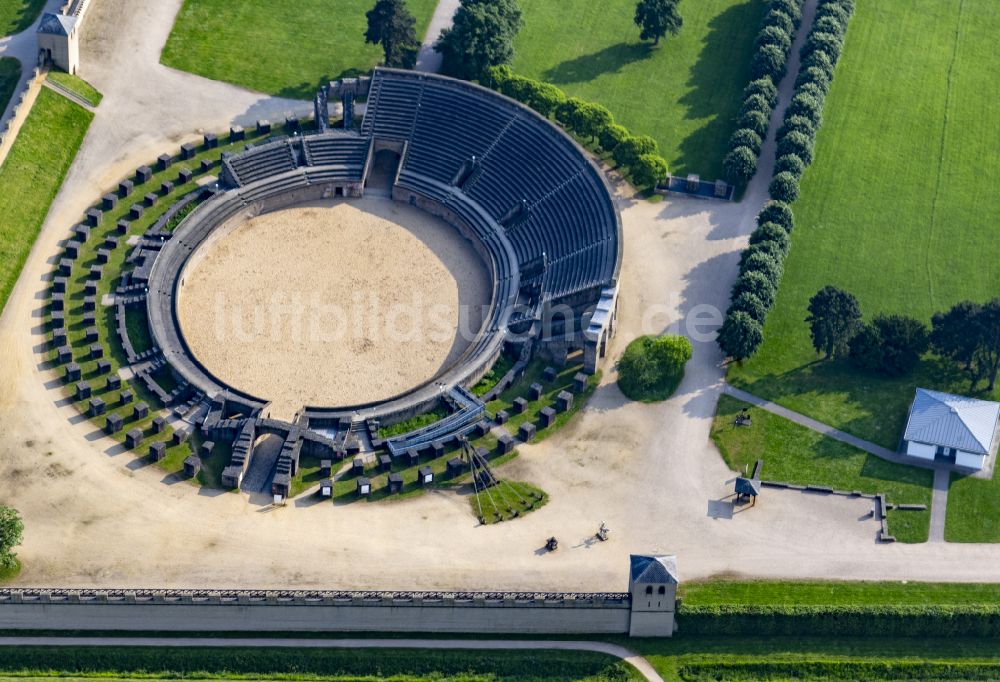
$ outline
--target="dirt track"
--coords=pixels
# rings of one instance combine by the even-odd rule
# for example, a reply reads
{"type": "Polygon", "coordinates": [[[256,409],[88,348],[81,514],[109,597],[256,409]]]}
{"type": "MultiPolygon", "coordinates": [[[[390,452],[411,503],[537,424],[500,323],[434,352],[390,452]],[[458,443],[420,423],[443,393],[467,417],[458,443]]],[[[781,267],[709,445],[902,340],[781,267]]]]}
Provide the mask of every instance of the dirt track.
{"type": "Polygon", "coordinates": [[[184,337],[197,358],[217,377],[242,390],[272,401],[269,411],[273,417],[288,419],[303,405],[353,405],[390,398],[433,378],[460,358],[481,325],[483,308],[489,304],[490,284],[484,267],[472,247],[450,226],[413,207],[384,199],[315,202],[264,214],[239,225],[213,243],[201,246],[184,272],[178,308],[184,337]]]}

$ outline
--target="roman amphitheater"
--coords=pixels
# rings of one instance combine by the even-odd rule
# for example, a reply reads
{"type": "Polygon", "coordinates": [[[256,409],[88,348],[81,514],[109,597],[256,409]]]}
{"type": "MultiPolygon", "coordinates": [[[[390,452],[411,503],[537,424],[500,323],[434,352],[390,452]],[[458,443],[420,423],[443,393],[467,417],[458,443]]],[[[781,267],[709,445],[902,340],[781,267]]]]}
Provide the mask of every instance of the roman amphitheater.
{"type": "Polygon", "coordinates": [[[157,61],[179,0],[125,8],[125,0],[96,4],[83,43],[88,77],[106,96],[0,320],[0,442],[4,443],[0,498],[23,513],[26,529],[19,585],[73,587],[210,587],[595,591],[622,590],[630,553],[674,554],[684,580],[723,574],[789,577],[997,580],[1000,572],[986,545],[880,545],[869,499],[772,489],[750,512],[732,504],[733,478],[708,436],[723,382],[723,362],[714,340],[742,249],[766,194],[772,153],[761,154],[761,170],[738,203],[671,197],[660,203],[646,201],[547,119],[490,90],[436,75],[388,69],[323,85],[312,103],[269,97],[169,69],[157,61]],[[614,361],[635,336],[666,331],[686,334],[695,352],[677,394],[660,405],[629,402],[616,387],[614,361]],[[543,494],[502,524],[475,512],[462,443],[492,462],[495,476],[543,494]],[[534,367],[539,377],[521,398],[505,393],[534,367]],[[543,394],[547,406],[525,418],[518,411],[543,394]],[[593,537],[601,521],[613,530],[605,543],[593,537]],[[544,551],[549,536],[560,538],[559,552],[544,551]]]}

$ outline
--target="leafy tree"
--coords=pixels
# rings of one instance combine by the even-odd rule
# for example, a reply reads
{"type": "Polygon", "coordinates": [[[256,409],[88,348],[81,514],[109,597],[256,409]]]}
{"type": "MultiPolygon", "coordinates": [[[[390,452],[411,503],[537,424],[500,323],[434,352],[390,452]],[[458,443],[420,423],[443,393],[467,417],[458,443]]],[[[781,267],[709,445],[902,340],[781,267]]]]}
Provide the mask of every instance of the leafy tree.
{"type": "Polygon", "coordinates": [[[559,105],[567,99],[565,93],[554,85],[537,81],[532,81],[533,85],[528,95],[528,104],[542,115],[548,117],[557,109],[559,105]]]}
{"type": "Polygon", "coordinates": [[[764,112],[753,110],[740,115],[737,124],[740,128],[743,128],[754,131],[762,140],[765,137],[769,128],[769,118],[764,112]]]}
{"type": "Polygon", "coordinates": [[[415,19],[406,7],[405,0],[376,0],[374,7],[366,13],[367,25],[365,36],[365,43],[381,45],[384,55],[384,64],[389,67],[412,68],[415,64],[420,45],[415,29],[415,19]]]}
{"type": "Polygon", "coordinates": [[[629,131],[623,126],[617,124],[613,124],[604,128],[599,135],[599,142],[601,147],[605,152],[610,153],[614,151],[620,143],[629,137],[629,131]]]}
{"type": "Polygon", "coordinates": [[[767,314],[767,310],[762,301],[750,292],[743,292],[731,302],[729,311],[743,311],[756,321],[762,324],[765,320],[767,314]]]}
{"type": "Polygon", "coordinates": [[[783,268],[783,263],[787,253],[782,247],[780,243],[772,241],[763,241],[754,244],[750,244],[741,254],[740,261],[741,271],[745,262],[751,259],[754,254],[760,253],[769,257],[778,263],[783,268]]]}
{"type": "Polygon", "coordinates": [[[723,164],[727,179],[732,183],[736,185],[742,185],[749,181],[753,176],[756,171],[757,163],[757,155],[751,148],[744,146],[740,146],[731,150],[724,159],[723,164]]]}
{"type": "Polygon", "coordinates": [[[840,57],[843,46],[843,38],[841,34],[813,31],[803,46],[802,56],[804,57],[813,52],[819,50],[826,52],[832,61],[836,62],[840,57]]]}
{"type": "Polygon", "coordinates": [[[813,345],[817,353],[824,353],[827,358],[839,357],[847,353],[850,342],[862,327],[862,315],[860,305],[852,294],[828,284],[809,299],[808,315],[805,321],[810,324],[810,332],[813,345]]]}
{"type": "Polygon", "coordinates": [[[586,101],[578,97],[569,97],[557,106],[555,113],[556,120],[560,122],[564,127],[571,128],[577,115],[577,111],[588,104],[586,101]]]}
{"type": "Polygon", "coordinates": [[[735,148],[741,146],[749,147],[755,154],[759,154],[763,142],[760,136],[755,132],[749,129],[742,128],[736,130],[731,137],[729,142],[730,148],[735,148]]]}
{"type": "Polygon", "coordinates": [[[820,32],[829,33],[843,37],[845,33],[845,26],[834,15],[826,14],[815,20],[813,26],[813,31],[820,32]]]}
{"type": "Polygon", "coordinates": [[[788,233],[792,231],[794,224],[794,219],[791,207],[787,204],[780,201],[772,200],[765,203],[757,217],[757,221],[758,225],[763,225],[768,222],[777,224],[781,227],[788,233]]]}
{"type": "Polygon", "coordinates": [[[849,343],[849,352],[851,360],[859,367],[868,371],[881,373],[891,377],[903,376],[911,371],[919,361],[920,357],[928,349],[928,338],[926,326],[918,320],[900,315],[878,315],[861,329],[849,343]]]}
{"type": "Polygon", "coordinates": [[[774,175],[769,185],[769,193],[772,198],[787,203],[792,203],[797,199],[799,191],[799,185],[797,177],[791,173],[786,171],[782,171],[774,175]]]}
{"type": "Polygon", "coordinates": [[[739,115],[742,116],[749,112],[754,111],[760,112],[769,117],[772,108],[768,99],[761,94],[753,94],[746,97],[741,105],[739,115]]]}
{"type": "Polygon", "coordinates": [[[793,154],[788,154],[778,158],[775,165],[775,173],[789,173],[797,179],[801,178],[806,166],[799,157],[793,154]]]}
{"type": "Polygon", "coordinates": [[[613,116],[607,108],[601,105],[588,102],[577,108],[571,121],[572,127],[579,135],[593,139],[597,137],[602,130],[614,123],[613,116]]]}
{"type": "Polygon", "coordinates": [[[683,25],[683,19],[677,9],[680,0],[638,0],[633,22],[641,29],[640,40],[652,39],[657,46],[661,39],[665,37],[668,32],[675,36],[683,25]]]}
{"type": "Polygon", "coordinates": [[[797,156],[807,165],[811,163],[813,158],[813,139],[804,133],[796,130],[793,130],[779,138],[777,144],[777,154],[781,156],[792,154],[797,156]]]}
{"type": "Polygon", "coordinates": [[[15,567],[17,556],[14,549],[22,543],[23,523],[19,514],[15,509],[5,506],[0,506],[0,568],[11,569],[15,567]]]}
{"type": "Polygon", "coordinates": [[[648,136],[629,136],[616,147],[612,156],[617,164],[621,166],[632,166],[643,154],[658,154],[657,142],[652,138],[648,136]]]}
{"type": "Polygon", "coordinates": [[[796,85],[796,95],[808,95],[813,97],[818,101],[822,103],[825,99],[827,92],[817,83],[810,81],[806,81],[796,85]]]}
{"type": "Polygon", "coordinates": [[[514,77],[514,75],[509,65],[505,64],[499,64],[487,68],[483,78],[483,83],[503,93],[503,86],[506,81],[514,77]]]}
{"type": "Polygon", "coordinates": [[[972,385],[973,391],[979,379],[986,379],[988,383],[987,390],[991,392],[994,390],[1000,365],[1000,299],[994,298],[983,305],[976,317],[978,330],[978,344],[974,357],[973,366],[976,371],[972,385]]]}
{"type": "Polygon", "coordinates": [[[783,255],[787,255],[790,248],[790,239],[787,232],[780,225],[770,222],[765,222],[757,227],[751,234],[749,238],[749,243],[751,247],[760,244],[768,243],[775,244],[783,255]]]}
{"type": "Polygon", "coordinates": [[[813,52],[803,59],[801,63],[801,68],[808,69],[816,68],[822,72],[827,79],[832,81],[835,65],[825,51],[818,50],[813,52]]]}
{"type": "Polygon", "coordinates": [[[740,271],[741,275],[753,272],[758,272],[764,275],[776,291],[780,282],[783,272],[782,262],[766,252],[762,246],[754,249],[747,249],[741,254],[740,271]]]}
{"type": "Polygon", "coordinates": [[[776,26],[764,26],[758,34],[755,42],[758,49],[765,45],[775,45],[784,52],[787,53],[792,43],[792,39],[789,33],[776,26]]]}
{"type": "Polygon", "coordinates": [[[962,301],[945,312],[935,313],[932,317],[929,340],[932,350],[939,355],[960,363],[965,371],[970,371],[980,339],[979,318],[983,306],[969,301],[962,301]]]}
{"type": "Polygon", "coordinates": [[[433,48],[442,55],[442,71],[449,75],[470,80],[481,78],[491,66],[510,63],[514,53],[514,40],[523,23],[521,12],[516,0],[463,0],[455,13],[451,27],[445,29],[433,48]]]}
{"type": "Polygon", "coordinates": [[[763,46],[755,51],[751,63],[751,73],[755,79],[767,76],[776,82],[780,81],[785,73],[786,52],[777,46],[770,44],[763,46]]]}
{"type": "Polygon", "coordinates": [[[743,95],[744,99],[752,95],[758,94],[763,96],[768,102],[771,108],[776,104],[778,95],[777,88],[772,80],[768,77],[763,77],[752,81],[744,88],[743,95]]]}
{"type": "Polygon", "coordinates": [[[683,377],[684,367],[691,357],[693,350],[690,341],[682,336],[667,335],[659,337],[647,336],[640,337],[629,344],[618,363],[618,384],[624,394],[633,400],[663,400],[673,393],[683,377]]]}
{"type": "Polygon", "coordinates": [[[717,342],[723,352],[726,356],[738,361],[744,360],[752,356],[763,341],[762,324],[742,310],[731,310],[727,314],[718,334],[717,342]]]}
{"type": "Polygon", "coordinates": [[[779,11],[784,13],[792,19],[797,26],[801,18],[801,0],[770,0],[769,9],[772,11],[779,11]]]}
{"type": "Polygon", "coordinates": [[[772,9],[766,14],[762,24],[764,26],[774,26],[779,28],[790,35],[795,31],[795,23],[790,15],[780,10],[772,9]]]}
{"type": "Polygon", "coordinates": [[[632,179],[638,187],[654,187],[666,178],[669,173],[667,163],[663,158],[658,155],[650,153],[641,155],[630,167],[630,170],[632,179]]]}
{"type": "Polygon", "coordinates": [[[828,93],[831,81],[826,72],[817,67],[808,67],[800,70],[795,82],[796,88],[806,83],[812,83],[821,89],[824,94],[828,93]]]}
{"type": "Polygon", "coordinates": [[[776,291],[773,282],[765,273],[757,271],[751,270],[740,275],[735,282],[731,294],[731,298],[735,298],[744,292],[748,292],[754,295],[763,302],[769,310],[773,305],[776,291]]]}
{"type": "Polygon", "coordinates": [[[792,132],[799,132],[805,135],[810,142],[815,136],[816,128],[814,123],[810,119],[800,116],[786,116],[781,127],[778,130],[777,137],[779,141],[788,134],[792,132]]]}
{"type": "Polygon", "coordinates": [[[849,21],[850,13],[848,10],[836,3],[822,3],[817,9],[815,16],[815,21],[829,17],[835,21],[845,29],[849,21]]]}
{"type": "Polygon", "coordinates": [[[808,92],[799,92],[793,96],[786,111],[789,116],[801,116],[808,119],[813,122],[817,129],[822,119],[823,101],[808,92]]]}

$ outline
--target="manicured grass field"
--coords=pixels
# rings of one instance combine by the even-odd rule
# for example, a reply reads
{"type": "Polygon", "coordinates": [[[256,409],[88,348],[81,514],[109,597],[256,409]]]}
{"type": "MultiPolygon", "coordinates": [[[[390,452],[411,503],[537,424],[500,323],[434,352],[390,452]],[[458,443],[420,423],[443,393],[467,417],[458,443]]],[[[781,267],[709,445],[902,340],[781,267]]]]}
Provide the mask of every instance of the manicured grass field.
{"type": "Polygon", "coordinates": [[[388,679],[400,682],[431,680],[450,680],[494,682],[505,680],[588,680],[595,682],[606,680],[626,681],[643,679],[633,667],[606,654],[571,651],[502,651],[391,649],[352,649],[200,648],[90,647],[0,647],[0,670],[21,681],[57,679],[191,679],[214,680],[252,679],[267,680],[367,680],[388,679]]]}
{"type": "Polygon", "coordinates": [[[0,171],[0,311],[4,306],[65,175],[74,158],[92,119],[92,114],[58,94],[47,89],[42,89],[0,171]]]}
{"type": "MultiPolygon", "coordinates": [[[[185,0],[161,56],[161,62],[168,66],[266,93],[300,99],[312,99],[320,82],[365,73],[380,61],[382,54],[378,46],[365,44],[364,35],[367,25],[365,14],[375,4],[370,0],[300,0],[293,4],[263,0],[244,0],[235,3],[224,0],[185,0]]],[[[407,0],[408,8],[415,17],[417,35],[422,40],[437,0],[407,0]]]]}
{"type": "Polygon", "coordinates": [[[877,605],[964,605],[988,603],[1000,603],[1000,584],[949,583],[814,581],[756,581],[714,580],[703,582],[686,582],[680,587],[684,604],[697,605],[746,604],[769,605],[847,605],[854,604],[877,605]]]}
{"type": "Polygon", "coordinates": [[[1000,543],[1000,475],[995,473],[991,480],[986,480],[953,474],[950,482],[945,531],[945,540],[951,542],[977,542],[1000,543]]]}
{"type": "Polygon", "coordinates": [[[560,0],[521,0],[525,24],[518,37],[513,68],[517,73],[553,83],[572,95],[604,104],[632,133],[652,135],[674,174],[700,173],[706,180],[722,177],[722,163],[740,102],[740,94],[749,79],[749,57],[765,4],[762,0],[704,0],[683,2],[680,7],[685,23],[678,36],[669,37],[657,47],[639,40],[639,30],[633,23],[635,0],[560,0]]]}
{"type": "Polygon", "coordinates": [[[20,77],[21,69],[20,63],[17,59],[6,57],[0,58],[0,115],[4,111],[12,96],[20,77]]]}
{"type": "MultiPolygon", "coordinates": [[[[823,485],[842,490],[862,492],[868,494],[885,493],[890,503],[931,504],[932,471],[891,463],[757,408],[750,407],[753,423],[750,427],[735,427],[733,423],[738,412],[749,405],[724,394],[720,399],[711,434],[712,438],[729,466],[737,471],[752,469],[757,459],[764,459],[762,478],[790,483],[823,485]]],[[[928,536],[929,512],[889,510],[889,530],[900,542],[925,542],[928,536]]]]}
{"type": "Polygon", "coordinates": [[[76,95],[92,106],[95,107],[99,105],[103,97],[100,92],[86,81],[74,75],[59,71],[51,71],[46,78],[51,81],[76,95]]]}
{"type": "MultiPolygon", "coordinates": [[[[827,283],[853,291],[867,316],[880,312],[909,314],[929,322],[931,314],[964,299],[985,300],[1000,294],[1000,268],[996,248],[996,227],[1000,222],[1000,200],[995,189],[1000,177],[1000,112],[995,75],[1000,64],[994,40],[1000,29],[1000,4],[989,0],[915,0],[911,2],[858,2],[824,113],[813,164],[805,174],[795,209],[796,225],[777,300],[764,329],[766,341],[758,354],[743,366],[730,368],[729,380],[740,387],[889,448],[896,448],[916,386],[966,393],[969,381],[948,364],[926,358],[912,375],[894,381],[856,372],[844,362],[817,362],[804,321],[808,298],[827,283]]],[[[1000,517],[1000,497],[993,497],[990,513],[1000,517]]],[[[964,513],[953,498],[948,511],[964,513]]]]}
{"type": "Polygon", "coordinates": [[[0,37],[18,33],[28,28],[38,16],[45,4],[45,0],[0,0],[0,37]]]}

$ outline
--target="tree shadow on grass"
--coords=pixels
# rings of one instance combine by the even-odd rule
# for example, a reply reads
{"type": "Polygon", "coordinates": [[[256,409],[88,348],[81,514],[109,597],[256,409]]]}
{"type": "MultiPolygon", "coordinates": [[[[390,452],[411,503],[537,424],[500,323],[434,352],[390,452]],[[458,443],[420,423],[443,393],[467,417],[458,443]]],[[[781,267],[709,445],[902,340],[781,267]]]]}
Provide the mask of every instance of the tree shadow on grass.
{"type": "Polygon", "coordinates": [[[709,180],[712,171],[720,171],[729,138],[735,128],[735,117],[740,105],[740,94],[750,75],[749,66],[753,41],[765,8],[765,0],[750,0],[741,4],[731,6],[712,20],[696,62],[691,68],[687,84],[689,90],[679,101],[685,108],[685,118],[689,120],[707,119],[705,123],[686,137],[680,144],[680,154],[676,167],[671,169],[675,174],[699,173],[709,180]]]}
{"type": "Polygon", "coordinates": [[[626,65],[636,61],[647,59],[651,56],[653,48],[652,43],[632,43],[620,42],[593,53],[566,60],[544,72],[543,79],[557,85],[573,83],[588,82],[604,74],[617,73],[626,65]]]}

